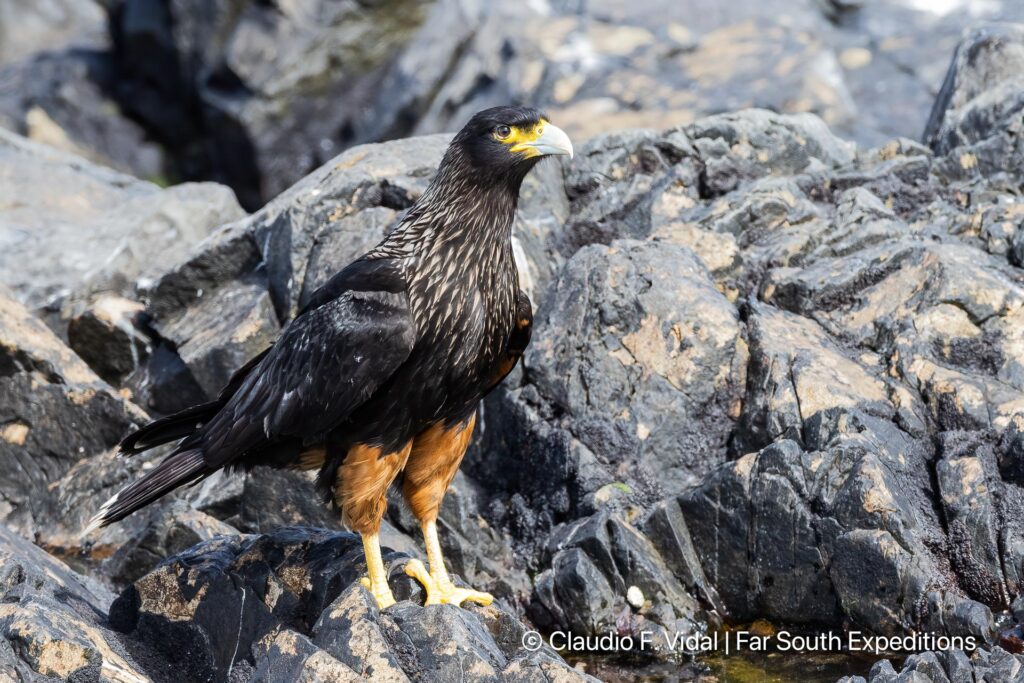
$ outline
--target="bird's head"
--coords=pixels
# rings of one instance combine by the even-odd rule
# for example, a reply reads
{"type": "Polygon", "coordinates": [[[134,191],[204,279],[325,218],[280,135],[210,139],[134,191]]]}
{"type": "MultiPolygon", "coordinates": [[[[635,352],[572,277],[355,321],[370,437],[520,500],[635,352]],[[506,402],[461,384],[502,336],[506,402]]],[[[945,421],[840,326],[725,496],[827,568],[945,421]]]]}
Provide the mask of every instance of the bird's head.
{"type": "Polygon", "coordinates": [[[485,182],[511,182],[516,190],[528,171],[542,158],[553,155],[573,155],[572,143],[564,131],[550,123],[545,115],[538,110],[526,107],[502,106],[483,110],[472,117],[451,143],[452,160],[470,166],[472,174],[485,182]]]}

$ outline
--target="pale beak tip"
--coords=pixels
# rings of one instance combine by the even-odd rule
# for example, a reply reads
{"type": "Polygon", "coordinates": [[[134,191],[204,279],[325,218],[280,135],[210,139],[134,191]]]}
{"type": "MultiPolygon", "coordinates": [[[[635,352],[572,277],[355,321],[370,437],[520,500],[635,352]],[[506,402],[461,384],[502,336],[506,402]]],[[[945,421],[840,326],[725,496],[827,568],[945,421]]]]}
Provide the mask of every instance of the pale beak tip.
{"type": "Polygon", "coordinates": [[[551,124],[547,124],[539,138],[534,141],[531,146],[541,155],[566,155],[571,159],[574,155],[573,145],[567,134],[561,129],[551,124]]]}

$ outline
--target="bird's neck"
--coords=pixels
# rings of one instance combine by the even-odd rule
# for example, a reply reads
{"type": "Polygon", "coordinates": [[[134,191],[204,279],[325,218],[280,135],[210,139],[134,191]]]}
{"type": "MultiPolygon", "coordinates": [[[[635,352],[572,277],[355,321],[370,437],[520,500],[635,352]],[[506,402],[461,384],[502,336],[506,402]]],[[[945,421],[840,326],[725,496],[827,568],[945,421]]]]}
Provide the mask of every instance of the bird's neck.
{"type": "MultiPolygon", "coordinates": [[[[514,304],[518,290],[518,275],[512,249],[511,234],[518,197],[519,184],[482,182],[461,172],[445,174],[444,165],[438,175],[401,222],[368,257],[399,258],[406,269],[411,309],[420,335],[451,337],[455,319],[467,324],[482,318],[482,339],[505,339],[515,314],[514,304]]],[[[486,351],[488,359],[493,351],[489,346],[486,351]]]]}
{"type": "Polygon", "coordinates": [[[375,251],[388,256],[406,256],[421,259],[443,257],[455,259],[467,267],[490,267],[510,252],[511,234],[522,179],[507,179],[496,182],[492,179],[476,177],[466,165],[445,163],[417,202],[410,209],[402,221],[382,242],[375,251]]]}

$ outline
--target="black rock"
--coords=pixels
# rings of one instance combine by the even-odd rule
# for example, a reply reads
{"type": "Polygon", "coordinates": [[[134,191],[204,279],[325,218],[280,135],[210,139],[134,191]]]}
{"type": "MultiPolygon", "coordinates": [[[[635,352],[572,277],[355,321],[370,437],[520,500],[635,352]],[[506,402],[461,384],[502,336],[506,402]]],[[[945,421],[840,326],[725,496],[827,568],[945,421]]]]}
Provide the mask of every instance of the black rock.
{"type": "Polygon", "coordinates": [[[1024,657],[1007,652],[996,646],[990,651],[978,649],[969,655],[963,651],[957,649],[935,652],[927,652],[912,654],[905,659],[900,670],[895,669],[889,660],[881,660],[873,665],[867,678],[867,683],[973,683],[978,682],[991,683],[1017,681],[1024,670],[1024,657]]]}
{"type": "Polygon", "coordinates": [[[138,302],[112,295],[102,295],[79,314],[72,318],[68,325],[68,345],[105,381],[115,386],[120,385],[127,375],[134,371],[148,358],[150,351],[149,339],[139,330],[138,314],[144,309],[138,302]]]}
{"type": "Polygon", "coordinates": [[[407,556],[384,550],[392,585],[401,602],[382,612],[357,579],[365,572],[361,543],[356,535],[303,528],[286,528],[264,536],[223,537],[202,543],[160,565],[124,592],[111,607],[111,623],[167,655],[180,657],[190,676],[200,680],[225,680],[238,667],[253,671],[256,680],[275,681],[291,675],[301,680],[316,680],[320,676],[344,681],[370,675],[376,680],[400,680],[409,675],[422,676],[424,680],[445,681],[459,674],[469,680],[520,680],[558,675],[567,680],[588,679],[570,668],[547,645],[534,653],[522,648],[524,628],[516,616],[498,603],[488,608],[444,606],[420,607],[421,588],[400,570],[407,556]]]}
{"type": "Polygon", "coordinates": [[[119,102],[136,117],[141,118],[158,139],[176,147],[180,175],[217,178],[234,188],[244,206],[255,209],[341,150],[340,133],[364,101],[359,93],[374,86],[381,69],[405,42],[423,19],[425,2],[342,4],[319,2],[305,7],[249,2],[236,6],[228,2],[129,0],[118,6],[111,19],[116,58],[122,72],[117,85],[119,102]]]}

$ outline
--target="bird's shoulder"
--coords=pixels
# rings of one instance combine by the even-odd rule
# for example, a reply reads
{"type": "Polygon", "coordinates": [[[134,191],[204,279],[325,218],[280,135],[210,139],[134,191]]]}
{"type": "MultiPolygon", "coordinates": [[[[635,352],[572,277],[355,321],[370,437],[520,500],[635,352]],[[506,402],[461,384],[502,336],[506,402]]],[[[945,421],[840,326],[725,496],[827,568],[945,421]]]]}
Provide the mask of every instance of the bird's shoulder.
{"type": "Polygon", "coordinates": [[[351,263],[314,291],[300,312],[300,316],[346,296],[351,298],[353,293],[378,294],[380,298],[390,298],[400,301],[404,295],[407,300],[408,287],[407,270],[403,261],[397,258],[371,258],[363,257],[351,263]]]}
{"type": "Polygon", "coordinates": [[[413,320],[410,310],[405,270],[400,261],[393,259],[363,259],[354,262],[336,274],[313,293],[309,300],[297,316],[284,330],[277,346],[285,353],[294,353],[309,345],[329,345],[341,343],[350,349],[362,346],[378,353],[388,353],[396,357],[407,355],[414,343],[415,335],[413,320]]]}

